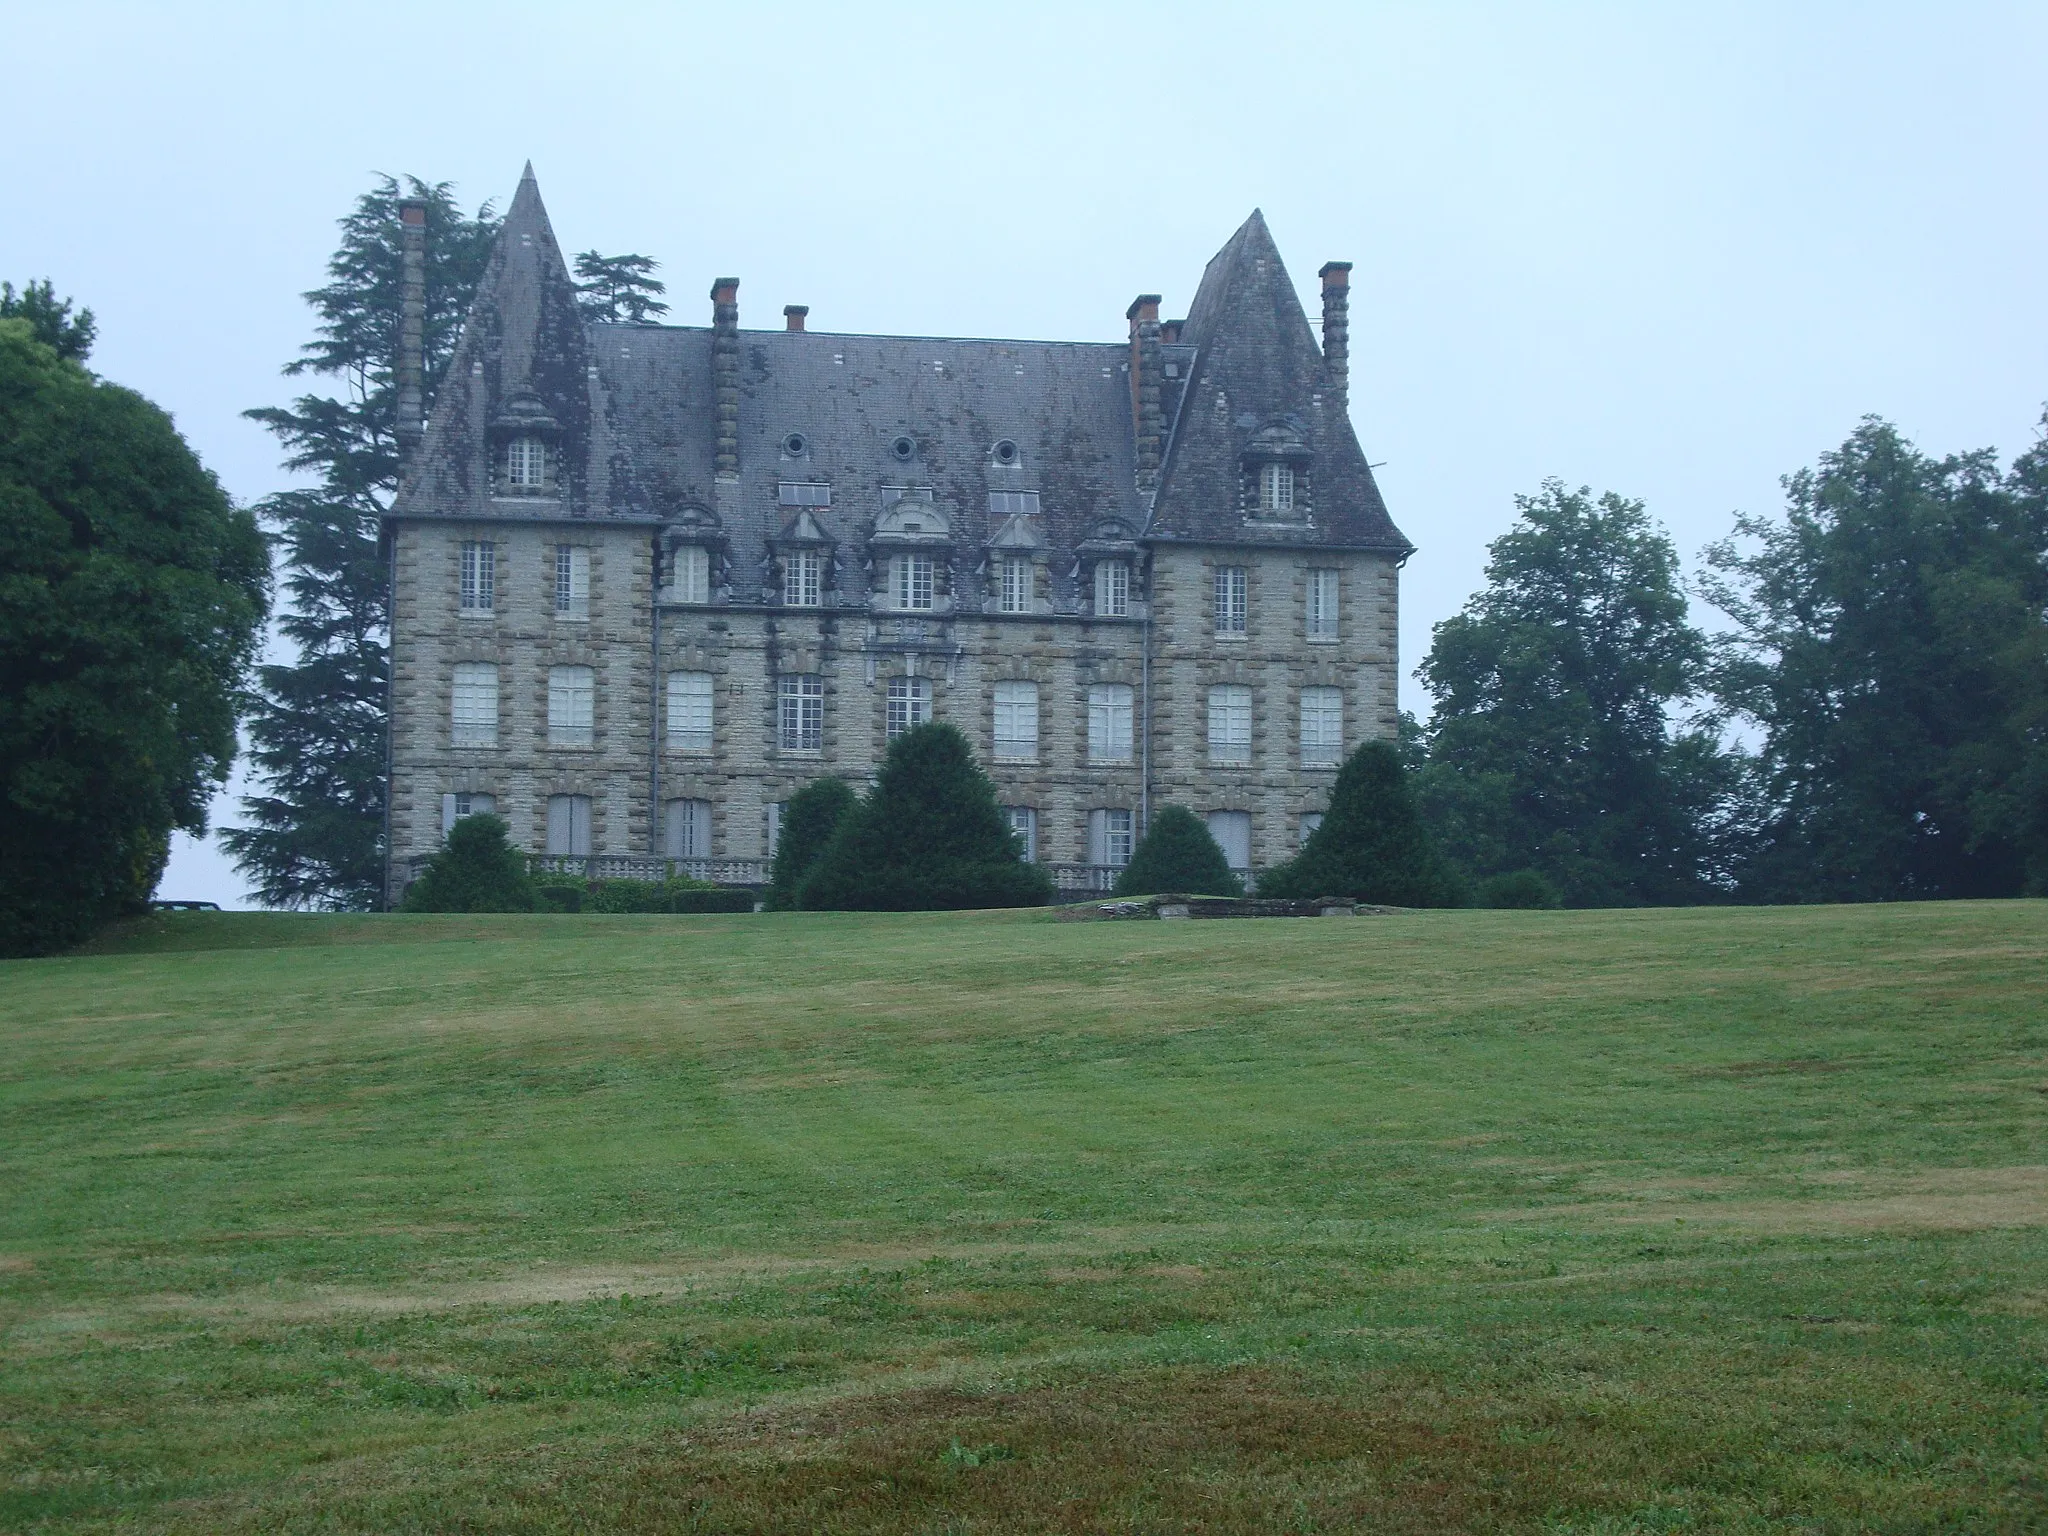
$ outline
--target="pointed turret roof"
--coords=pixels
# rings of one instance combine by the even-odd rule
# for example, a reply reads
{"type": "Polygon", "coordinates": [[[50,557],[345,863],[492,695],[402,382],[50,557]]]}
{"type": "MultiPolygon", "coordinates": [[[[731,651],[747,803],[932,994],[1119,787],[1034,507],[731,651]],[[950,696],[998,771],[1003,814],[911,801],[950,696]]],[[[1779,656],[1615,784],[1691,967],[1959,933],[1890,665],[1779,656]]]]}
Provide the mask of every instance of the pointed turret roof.
{"type": "Polygon", "coordinates": [[[1391,521],[1349,420],[1329,385],[1319,345],[1261,212],[1256,209],[1206,267],[1179,340],[1195,349],[1195,361],[1173,428],[1147,537],[1236,544],[1274,542],[1406,551],[1413,548],[1391,521]],[[1283,440],[1300,444],[1307,455],[1303,515],[1295,526],[1249,525],[1242,509],[1247,460],[1256,443],[1283,440]]]}

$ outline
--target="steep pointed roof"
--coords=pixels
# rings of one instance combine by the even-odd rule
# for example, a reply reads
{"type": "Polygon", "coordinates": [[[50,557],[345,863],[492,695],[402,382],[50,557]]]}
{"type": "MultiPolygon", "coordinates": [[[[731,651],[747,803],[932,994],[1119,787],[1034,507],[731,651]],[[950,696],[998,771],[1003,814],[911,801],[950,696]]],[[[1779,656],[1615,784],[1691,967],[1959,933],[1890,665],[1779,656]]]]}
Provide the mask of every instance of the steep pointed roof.
{"type": "Polygon", "coordinates": [[[1293,543],[1407,552],[1413,548],[1392,522],[1347,415],[1330,389],[1320,347],[1261,212],[1256,209],[1206,267],[1179,340],[1195,349],[1194,363],[1173,427],[1147,537],[1223,543],[1293,543]],[[1276,435],[1303,444],[1308,454],[1302,518],[1290,526],[1248,521],[1242,508],[1248,453],[1276,435]]]}

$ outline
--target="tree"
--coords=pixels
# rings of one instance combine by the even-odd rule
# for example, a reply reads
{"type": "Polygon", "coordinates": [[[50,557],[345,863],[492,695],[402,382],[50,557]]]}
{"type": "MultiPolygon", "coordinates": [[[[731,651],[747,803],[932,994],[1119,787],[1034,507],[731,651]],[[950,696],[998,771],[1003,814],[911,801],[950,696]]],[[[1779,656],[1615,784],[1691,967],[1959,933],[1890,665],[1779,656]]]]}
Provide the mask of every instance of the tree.
{"type": "Polygon", "coordinates": [[[1244,885],[1229,867],[1226,855],[1203,823],[1186,807],[1168,805],[1158,810],[1130,862],[1120,874],[1114,889],[1118,896],[1168,893],[1236,896],[1244,894],[1244,885]]]}
{"type": "Polygon", "coordinates": [[[509,843],[509,825],[494,814],[476,814],[457,819],[444,844],[407,889],[402,905],[407,912],[530,912],[538,906],[538,895],[522,854],[509,843]]]}
{"type": "Polygon", "coordinates": [[[669,306],[658,297],[665,292],[665,285],[651,276],[660,264],[651,258],[635,254],[607,257],[593,250],[578,254],[574,261],[579,301],[586,318],[603,323],[645,323],[668,312],[669,306]]]}
{"type": "Polygon", "coordinates": [[[1687,902],[1710,898],[1726,887],[1718,828],[1739,785],[1739,764],[1723,752],[1711,717],[1674,728],[1673,707],[1696,694],[1704,682],[1706,642],[1689,623],[1675,549],[1637,501],[1567,489],[1553,478],[1534,497],[1518,497],[1519,522],[1490,546],[1486,585],[1457,615],[1435,626],[1432,649],[1417,672],[1435,698],[1420,789],[1426,810],[1455,860],[1477,878],[1533,868],[1559,888],[1566,903],[1579,906],[1687,902]]]}
{"type": "Polygon", "coordinates": [[[1939,459],[1924,456],[1889,423],[1867,417],[1841,448],[1786,479],[1783,518],[1738,517],[1735,535],[1709,548],[1707,592],[1735,626],[1717,652],[1714,683],[1721,700],[1762,729],[1759,769],[1768,810],[1760,848],[1746,872],[1745,893],[1764,900],[1851,900],[2010,895],[2048,889],[2048,747],[2048,630],[2048,449],[2038,445],[2002,480],[1990,450],[1939,459]]]}
{"type": "Polygon", "coordinates": [[[72,316],[72,299],[57,300],[50,279],[27,282],[18,295],[10,282],[0,282],[0,320],[17,319],[28,322],[36,340],[52,348],[60,358],[83,364],[89,356],[97,335],[96,319],[89,307],[72,316]]]}
{"type": "Polygon", "coordinates": [[[1323,821],[1297,856],[1268,870],[1258,885],[1259,896],[1303,899],[1338,895],[1372,903],[1416,907],[1459,905],[1461,893],[1422,819],[1396,744],[1377,740],[1365,742],[1351,754],[1340,770],[1323,821]]]}
{"type": "Polygon", "coordinates": [[[340,396],[307,394],[289,405],[246,412],[272,429],[286,449],[285,467],[315,476],[314,487],[277,492],[258,505],[283,554],[290,607],[278,627],[298,652],[294,664],[262,666],[247,725],[262,789],[243,800],[249,826],[224,831],[221,839],[267,906],[364,910],[382,902],[388,591],[380,528],[400,477],[395,367],[402,294],[402,255],[396,205],[407,192],[426,201],[426,398],[429,404],[458,337],[494,241],[498,222],[488,202],[471,219],[461,212],[450,185],[384,177],[340,223],[343,239],[328,265],[329,284],[305,295],[318,317],[316,336],[284,370],[288,376],[313,374],[341,381],[340,396]]]}
{"type": "Polygon", "coordinates": [[[845,819],[797,893],[798,906],[812,910],[929,910],[1038,905],[1051,900],[1052,882],[1039,866],[1025,862],[996,798],[995,787],[975,762],[965,737],[948,722],[932,722],[904,732],[890,744],[875,787],[845,819]]]}
{"type": "Polygon", "coordinates": [[[859,803],[853,790],[839,777],[827,777],[814,781],[795,793],[785,805],[771,869],[770,885],[765,904],[768,910],[794,910],[797,891],[846,817],[859,803]]]}
{"type": "Polygon", "coordinates": [[[202,834],[211,793],[226,777],[236,747],[235,708],[268,606],[268,568],[262,537],[251,515],[236,509],[159,409],[131,391],[98,380],[38,338],[32,320],[0,319],[0,833],[0,954],[42,953],[78,942],[108,918],[144,905],[162,871],[174,828],[202,834]]]}

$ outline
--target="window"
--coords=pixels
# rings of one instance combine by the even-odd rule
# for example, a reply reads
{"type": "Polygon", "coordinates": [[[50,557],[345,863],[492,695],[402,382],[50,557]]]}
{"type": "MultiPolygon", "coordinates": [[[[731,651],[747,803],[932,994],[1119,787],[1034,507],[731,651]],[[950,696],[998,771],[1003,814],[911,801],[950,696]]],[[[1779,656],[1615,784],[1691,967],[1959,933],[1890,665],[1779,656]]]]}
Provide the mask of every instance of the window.
{"type": "Polygon", "coordinates": [[[459,747],[495,747],[497,743],[498,709],[498,668],[493,663],[458,663],[453,672],[451,745],[459,747]]]}
{"type": "Polygon", "coordinates": [[[1305,847],[1323,822],[1324,813],[1304,813],[1300,818],[1300,828],[1299,837],[1301,846],[1305,847]]]}
{"type": "Polygon", "coordinates": [[[818,607],[822,601],[823,556],[818,549],[797,549],[786,554],[783,600],[786,605],[800,607],[818,607]]]}
{"type": "Polygon", "coordinates": [[[988,511],[992,516],[1003,517],[1015,515],[1038,515],[1041,509],[1040,493],[1036,491],[989,491],[988,496],[988,511]]]}
{"type": "Polygon", "coordinates": [[[1095,567],[1095,612],[1097,616],[1124,617],[1129,615],[1130,571],[1128,563],[1120,559],[1099,561],[1095,567]]]}
{"type": "Polygon", "coordinates": [[[1329,641],[1337,639],[1339,633],[1338,612],[1339,572],[1334,568],[1311,568],[1307,574],[1305,629],[1307,639],[1314,641],[1329,641]]]}
{"type": "Polygon", "coordinates": [[[783,817],[787,802],[768,802],[764,808],[764,857],[772,860],[776,853],[783,817]]]}
{"type": "Polygon", "coordinates": [[[670,750],[695,753],[710,752],[713,746],[713,676],[704,672],[672,672],[668,680],[668,745],[670,750]]]}
{"type": "Polygon", "coordinates": [[[1092,764],[1129,763],[1132,757],[1132,688],[1122,684],[1102,684],[1090,686],[1088,698],[1088,725],[1089,759],[1092,764]]]}
{"type": "Polygon", "coordinates": [[[908,730],[931,720],[931,685],[929,679],[910,677],[898,677],[888,681],[886,709],[886,737],[891,740],[908,730]]]}
{"type": "Polygon", "coordinates": [[[1264,513],[1288,513],[1294,509],[1294,470],[1284,463],[1269,462],[1261,465],[1259,479],[1259,510],[1264,513]]]}
{"type": "Polygon", "coordinates": [[[1027,862],[1037,862],[1037,813],[1035,808],[1020,806],[1004,807],[1009,825],[1020,845],[1022,858],[1027,862]]]}
{"type": "Polygon", "coordinates": [[[822,749],[823,691],[822,676],[815,674],[791,674],[779,678],[779,727],[778,738],[781,749],[795,751],[816,751],[822,749]]]}
{"type": "Polygon", "coordinates": [[[545,488],[548,476],[548,451],[546,443],[537,436],[526,435],[513,438],[507,445],[505,481],[508,489],[516,493],[537,491],[545,488]]]}
{"type": "Polygon", "coordinates": [[[594,670],[586,666],[558,666],[550,669],[548,687],[548,738],[550,747],[585,748],[594,745],[594,670]]]}
{"type": "Polygon", "coordinates": [[[1241,685],[1219,685],[1208,690],[1208,736],[1209,758],[1212,764],[1249,764],[1251,759],[1252,699],[1250,687],[1241,685]]]}
{"type": "Polygon", "coordinates": [[[1338,766],[1342,756],[1343,726],[1343,690],[1332,687],[1311,687],[1301,690],[1301,760],[1304,767],[1338,766]]]}
{"type": "MultiPolygon", "coordinates": [[[[778,502],[780,506],[795,508],[823,508],[832,506],[832,488],[830,484],[783,481],[778,485],[778,502]]],[[[792,441],[803,441],[792,435],[792,441]]],[[[791,451],[799,453],[803,450],[799,448],[791,451]]]]}
{"type": "Polygon", "coordinates": [[[550,855],[588,857],[592,851],[591,824],[592,798],[582,795],[554,795],[547,799],[546,853],[550,855]]]}
{"type": "Polygon", "coordinates": [[[924,555],[901,555],[894,560],[894,595],[896,608],[903,611],[930,611],[934,605],[934,565],[931,557],[924,555]]]}
{"type": "Polygon", "coordinates": [[[689,604],[704,604],[710,602],[710,551],[703,545],[683,545],[675,550],[672,588],[674,601],[689,604]]]}
{"type": "Polygon", "coordinates": [[[664,844],[666,856],[673,859],[697,859],[711,857],[711,803],[701,799],[678,799],[669,801],[666,807],[664,844]]]}
{"type": "Polygon", "coordinates": [[[1251,862],[1251,814],[1245,811],[1222,810],[1210,812],[1206,818],[1209,832],[1223,852],[1230,868],[1235,871],[1249,870],[1251,862]]]}
{"type": "Polygon", "coordinates": [[[998,761],[1035,762],[1038,756],[1039,718],[1039,699],[1037,683],[1028,681],[998,681],[994,686],[993,723],[994,756],[998,761]]]}
{"type": "Polygon", "coordinates": [[[444,837],[452,830],[456,821],[472,815],[495,813],[495,799],[492,794],[468,792],[445,793],[442,797],[442,824],[444,837]]]}
{"type": "Polygon", "coordinates": [[[460,611],[465,614],[489,614],[494,610],[495,545],[482,541],[465,541],[461,546],[460,611]]]}
{"type": "Polygon", "coordinates": [[[1130,862],[1135,844],[1133,812],[1129,809],[1107,808],[1090,811],[1090,863],[1120,868],[1130,862]]]}
{"type": "Polygon", "coordinates": [[[1216,567],[1214,582],[1215,630],[1218,635],[1243,635],[1247,629],[1248,595],[1248,569],[1242,566],[1216,567]]]}
{"type": "Polygon", "coordinates": [[[554,553],[554,612],[559,619],[582,620],[588,618],[589,578],[589,550],[584,547],[562,545],[556,547],[554,553]]]}
{"type": "Polygon", "coordinates": [[[1000,611],[1004,613],[1028,613],[1033,610],[1035,591],[1035,569],[1032,560],[1023,557],[1009,556],[1002,559],[999,572],[1000,581],[999,598],[1000,611]]]}

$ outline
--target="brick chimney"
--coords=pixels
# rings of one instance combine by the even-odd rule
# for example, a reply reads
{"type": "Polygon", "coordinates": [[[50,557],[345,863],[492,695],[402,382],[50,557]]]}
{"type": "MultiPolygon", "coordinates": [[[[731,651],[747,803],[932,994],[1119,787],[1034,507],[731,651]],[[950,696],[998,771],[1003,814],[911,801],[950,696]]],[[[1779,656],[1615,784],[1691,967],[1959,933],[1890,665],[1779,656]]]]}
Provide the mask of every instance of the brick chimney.
{"type": "Polygon", "coordinates": [[[396,432],[402,461],[409,464],[424,435],[423,379],[425,362],[425,247],[427,202],[411,197],[398,203],[402,243],[402,281],[400,338],[396,362],[397,404],[396,432]]]}
{"type": "Polygon", "coordinates": [[[1182,329],[1185,323],[1184,319],[1161,321],[1160,340],[1163,345],[1171,345],[1179,342],[1182,329]]]}
{"type": "Polygon", "coordinates": [[[739,365],[737,278],[716,279],[709,294],[713,305],[713,372],[716,430],[716,476],[721,479],[736,479],[739,471],[738,443],[739,365]]]}
{"type": "Polygon", "coordinates": [[[1139,295],[1126,312],[1130,327],[1130,371],[1136,451],[1137,484],[1140,491],[1152,491],[1157,485],[1163,445],[1164,425],[1160,391],[1161,370],[1159,306],[1162,298],[1156,294],[1139,295]]]}
{"type": "Polygon", "coordinates": [[[1348,284],[1353,263],[1332,261],[1324,264],[1319,273],[1322,283],[1323,311],[1323,351],[1329,390],[1340,412],[1348,412],[1348,284]]]}
{"type": "Polygon", "coordinates": [[[806,319],[809,307],[804,305],[785,305],[784,312],[787,332],[803,332],[806,328],[806,319]]]}

